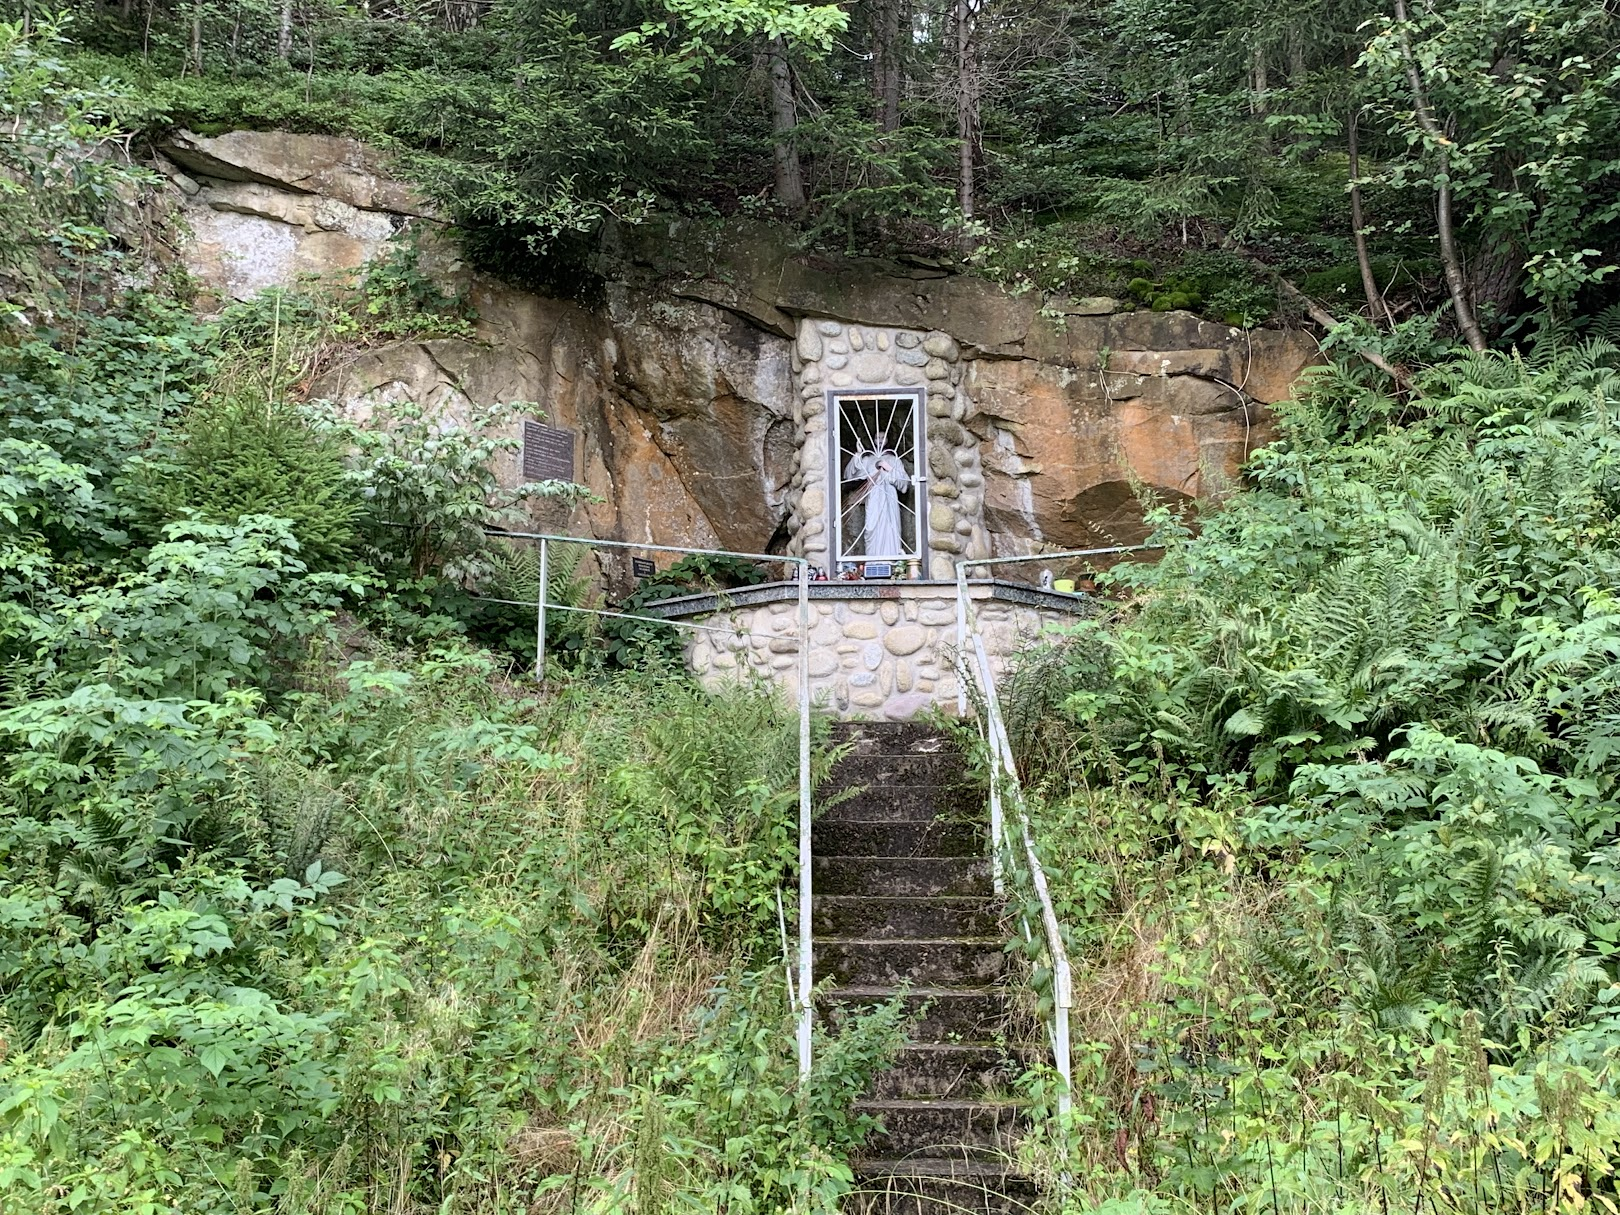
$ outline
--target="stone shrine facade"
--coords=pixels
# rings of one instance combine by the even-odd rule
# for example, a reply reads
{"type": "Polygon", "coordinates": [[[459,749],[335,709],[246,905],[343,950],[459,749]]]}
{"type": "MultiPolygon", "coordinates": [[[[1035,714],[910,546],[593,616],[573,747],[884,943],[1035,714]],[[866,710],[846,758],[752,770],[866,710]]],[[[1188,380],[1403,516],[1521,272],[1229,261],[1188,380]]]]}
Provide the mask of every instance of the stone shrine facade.
{"type": "Polygon", "coordinates": [[[835,575],[834,530],[839,504],[839,469],[830,465],[833,449],[830,425],[841,400],[866,398],[915,399],[922,457],[914,472],[919,503],[916,512],[925,536],[920,560],[925,578],[953,580],[955,560],[988,557],[992,551],[984,519],[985,486],[978,439],[964,426],[971,409],[960,346],[949,333],[846,323],[831,318],[801,318],[792,351],[797,461],[788,493],[790,553],[803,556],[830,575],[835,575]]]}

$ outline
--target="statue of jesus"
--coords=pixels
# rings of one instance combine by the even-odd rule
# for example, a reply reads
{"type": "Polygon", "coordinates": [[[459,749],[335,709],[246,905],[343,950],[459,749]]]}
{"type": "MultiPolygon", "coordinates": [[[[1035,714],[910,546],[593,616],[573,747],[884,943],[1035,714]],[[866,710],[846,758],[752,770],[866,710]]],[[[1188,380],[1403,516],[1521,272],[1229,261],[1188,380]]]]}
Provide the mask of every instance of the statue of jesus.
{"type": "Polygon", "coordinates": [[[850,505],[864,504],[864,523],[860,535],[861,555],[876,559],[904,557],[906,552],[901,533],[898,492],[910,484],[910,477],[902,459],[879,438],[879,450],[862,446],[850,459],[843,472],[843,480],[863,483],[850,496],[850,505]]]}

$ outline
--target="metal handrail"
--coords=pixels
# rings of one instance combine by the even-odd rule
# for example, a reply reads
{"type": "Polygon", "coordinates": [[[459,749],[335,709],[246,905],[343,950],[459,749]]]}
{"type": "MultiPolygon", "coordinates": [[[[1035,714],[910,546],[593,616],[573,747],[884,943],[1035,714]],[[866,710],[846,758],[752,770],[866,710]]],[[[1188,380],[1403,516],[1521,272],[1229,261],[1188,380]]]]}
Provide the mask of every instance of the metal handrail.
{"type": "MultiPolygon", "coordinates": [[[[1000,713],[994,678],[981,636],[972,635],[973,670],[983,698],[984,712],[979,718],[981,733],[990,752],[992,767],[990,793],[992,815],[991,858],[997,893],[1003,893],[1009,873],[1017,874],[1020,867],[1013,862],[1020,852],[1040,908],[1042,934],[1051,963],[1053,990],[1053,1012],[1048,1031],[1055,1066],[1062,1083],[1056,1102],[1060,1117],[1066,1117],[1072,1107],[1072,1073],[1069,1014],[1072,1003],[1071,969],[1046,877],[1038,857],[1010,743],[1000,713]],[[1004,790],[1010,796],[1023,848],[1015,849],[1009,835],[1003,810],[1004,790]]],[[[1027,914],[1021,914],[1024,936],[1033,941],[1027,914]]]]}
{"type": "MultiPolygon", "coordinates": [[[[597,539],[588,537],[485,528],[486,535],[536,541],[538,548],[538,573],[535,678],[542,681],[545,676],[549,549],[551,543],[568,543],[594,547],[688,555],[721,556],[782,563],[797,568],[799,644],[798,681],[799,755],[799,897],[798,918],[799,946],[797,991],[790,981],[788,993],[797,1006],[797,1053],[801,1082],[809,1077],[812,1062],[813,992],[812,871],[809,650],[810,646],[809,588],[811,564],[805,557],[597,539]]],[[[554,610],[582,611],[605,616],[622,615],[602,609],[583,609],[565,605],[551,605],[554,610]]]]}
{"type": "MultiPolygon", "coordinates": [[[[1002,715],[993,670],[983,639],[974,627],[973,610],[968,591],[967,572],[970,567],[1126,553],[1160,546],[1136,545],[1040,554],[1011,558],[965,559],[956,561],[958,661],[963,669],[959,678],[959,710],[965,717],[968,705],[966,680],[970,673],[976,679],[984,708],[977,720],[991,759],[990,802],[990,855],[995,892],[1002,896],[1008,876],[1024,870],[1040,907],[1041,933],[1051,965],[1053,993],[1052,1021],[1047,1028],[1055,1065],[1062,1082],[1056,1104],[1061,1119],[1072,1110],[1072,1057],[1070,1035],[1070,1010],[1072,1006],[1072,973],[1062,930],[1037,850],[1012,746],[1002,715]],[[1016,843],[1009,837],[1004,804],[1010,799],[1019,831],[1016,843]]],[[[1025,939],[1034,941],[1027,915],[1020,913],[1025,939]]]]}

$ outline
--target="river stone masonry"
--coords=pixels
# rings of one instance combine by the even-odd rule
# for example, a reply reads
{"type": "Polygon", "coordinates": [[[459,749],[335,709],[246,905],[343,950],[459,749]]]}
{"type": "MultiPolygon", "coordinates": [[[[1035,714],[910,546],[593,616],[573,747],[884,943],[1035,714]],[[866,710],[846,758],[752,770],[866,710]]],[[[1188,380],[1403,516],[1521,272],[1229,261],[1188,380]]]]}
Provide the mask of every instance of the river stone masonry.
{"type": "Polygon", "coordinates": [[[806,317],[799,320],[791,360],[797,394],[794,404],[798,459],[788,494],[790,551],[829,569],[831,479],[828,461],[829,395],[838,392],[901,390],[922,393],[925,407],[926,491],[920,512],[926,523],[929,578],[952,579],[956,559],[987,557],[992,551],[984,523],[984,481],[978,438],[964,426],[972,407],[964,382],[962,353],[956,339],[944,332],[850,324],[831,319],[806,317]]]}
{"type": "MultiPolygon", "coordinates": [[[[809,667],[812,700],[840,719],[908,720],[932,705],[953,712],[958,691],[955,587],[950,585],[904,582],[887,585],[825,583],[812,585],[809,667]]],[[[688,667],[708,688],[755,676],[776,684],[791,704],[798,694],[799,631],[797,593],[793,583],[778,583],[745,590],[667,600],[649,607],[648,614],[702,625],[705,631],[686,631],[685,655],[688,667]]],[[[1051,625],[1070,623],[1090,610],[1090,600],[1001,583],[975,583],[970,586],[976,633],[982,638],[995,675],[1003,675],[1011,658],[1051,625]]]]}

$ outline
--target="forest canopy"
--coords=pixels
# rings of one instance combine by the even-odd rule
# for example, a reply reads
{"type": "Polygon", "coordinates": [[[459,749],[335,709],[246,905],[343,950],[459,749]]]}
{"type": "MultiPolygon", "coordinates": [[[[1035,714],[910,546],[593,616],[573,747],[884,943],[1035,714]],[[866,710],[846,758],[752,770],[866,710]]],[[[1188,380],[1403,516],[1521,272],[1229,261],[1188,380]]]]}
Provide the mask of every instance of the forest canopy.
{"type": "Polygon", "coordinates": [[[1302,307],[1281,277],[1341,320],[1358,315],[1374,331],[1443,309],[1447,328],[1475,348],[1518,332],[1527,314],[1569,322],[1612,301],[1620,239],[1620,18],[1597,0],[1456,0],[1415,6],[1330,2],[1271,7],[1212,0],[1073,2],[1069,0],[865,0],[840,6],[773,0],[511,0],[349,6],[328,0],[124,0],[77,5],[64,26],[81,81],[121,80],[120,122],[134,129],[268,127],[356,134],[395,149],[418,181],[466,227],[469,245],[492,266],[588,264],[604,229],[669,210],[712,219],[765,214],[798,228],[805,243],[860,252],[907,250],[962,260],[998,277],[1048,290],[1106,291],[1150,307],[1186,306],[1244,324],[1302,307]]]}

